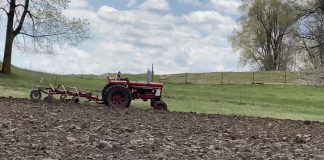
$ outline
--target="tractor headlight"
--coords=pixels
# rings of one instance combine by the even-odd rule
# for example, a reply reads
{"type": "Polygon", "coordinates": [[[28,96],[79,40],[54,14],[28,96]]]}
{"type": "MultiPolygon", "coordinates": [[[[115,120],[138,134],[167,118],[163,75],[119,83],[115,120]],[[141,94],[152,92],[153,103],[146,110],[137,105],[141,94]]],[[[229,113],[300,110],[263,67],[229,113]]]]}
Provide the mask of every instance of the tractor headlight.
{"type": "Polygon", "coordinates": [[[161,96],[161,89],[157,89],[155,93],[155,96],[161,96]]]}

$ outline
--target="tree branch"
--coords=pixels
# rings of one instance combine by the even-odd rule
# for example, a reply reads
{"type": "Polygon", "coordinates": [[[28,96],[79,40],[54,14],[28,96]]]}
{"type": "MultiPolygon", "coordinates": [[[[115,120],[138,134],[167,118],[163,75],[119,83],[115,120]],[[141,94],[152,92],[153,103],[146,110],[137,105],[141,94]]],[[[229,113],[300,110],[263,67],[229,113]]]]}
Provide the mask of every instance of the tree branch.
{"type": "Polygon", "coordinates": [[[8,12],[4,7],[0,7],[0,10],[4,11],[7,15],[8,13],[8,12]]]}
{"type": "Polygon", "coordinates": [[[303,44],[304,46],[296,48],[296,50],[299,50],[304,49],[309,50],[314,49],[320,47],[324,45],[324,42],[318,44],[314,46],[307,46],[307,45],[303,39],[302,42],[303,40],[303,44]]]}
{"type": "Polygon", "coordinates": [[[49,34],[39,35],[29,34],[24,32],[20,32],[22,33],[18,33],[20,34],[34,38],[44,38],[54,36],[63,35],[67,33],[68,32],[62,32],[49,34]]]}
{"type": "Polygon", "coordinates": [[[19,4],[18,4],[14,7],[21,7],[25,8],[25,5],[19,4]]]}
{"type": "Polygon", "coordinates": [[[23,26],[26,16],[28,12],[29,2],[29,0],[25,0],[24,10],[20,19],[19,23],[17,27],[14,31],[14,34],[15,36],[19,34],[23,26]]]}
{"type": "Polygon", "coordinates": [[[29,10],[28,13],[28,14],[32,21],[32,24],[33,28],[32,26],[33,34],[34,36],[35,34],[35,26],[34,28],[35,24],[35,21],[33,16],[29,10]]]}

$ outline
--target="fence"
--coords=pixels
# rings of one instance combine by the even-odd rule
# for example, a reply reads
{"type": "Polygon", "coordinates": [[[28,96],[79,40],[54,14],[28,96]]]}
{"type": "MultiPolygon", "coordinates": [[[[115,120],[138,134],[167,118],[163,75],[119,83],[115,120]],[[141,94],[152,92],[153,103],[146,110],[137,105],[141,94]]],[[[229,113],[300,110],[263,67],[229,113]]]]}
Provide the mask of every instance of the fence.
{"type": "MultiPolygon", "coordinates": [[[[166,83],[185,84],[204,84],[208,85],[229,84],[280,84],[303,85],[324,85],[324,73],[322,69],[322,71],[306,70],[298,72],[227,72],[201,73],[188,73],[168,75],[157,75],[154,77],[154,81],[166,83]]],[[[34,88],[40,86],[48,86],[50,83],[54,85],[62,84],[67,85],[73,86],[77,86],[87,90],[94,90],[100,88],[105,85],[106,81],[106,75],[99,76],[91,75],[76,75],[62,76],[39,73],[36,74],[24,75],[20,78],[15,76],[5,77],[5,76],[0,78],[0,86],[7,86],[27,88],[34,88]]],[[[146,81],[146,74],[137,74],[133,75],[129,74],[127,75],[123,75],[133,81],[146,81]]],[[[114,74],[109,75],[114,77],[114,74]]]]}
{"type": "Polygon", "coordinates": [[[166,83],[191,84],[211,84],[209,85],[216,84],[286,84],[309,85],[324,85],[324,73],[315,71],[288,72],[273,71],[271,72],[226,72],[204,73],[189,73],[169,75],[163,75],[159,76],[159,81],[166,83]]]}
{"type": "Polygon", "coordinates": [[[322,69],[318,70],[304,70],[300,72],[299,73],[299,77],[300,75],[299,79],[302,84],[309,85],[324,85],[324,70],[322,69]]]}

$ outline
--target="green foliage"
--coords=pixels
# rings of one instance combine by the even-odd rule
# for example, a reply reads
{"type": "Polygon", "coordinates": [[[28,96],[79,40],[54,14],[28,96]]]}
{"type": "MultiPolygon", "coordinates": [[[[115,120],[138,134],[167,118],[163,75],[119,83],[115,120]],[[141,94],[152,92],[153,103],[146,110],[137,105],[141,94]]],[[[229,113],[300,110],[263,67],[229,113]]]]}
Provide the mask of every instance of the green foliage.
{"type": "Polygon", "coordinates": [[[234,49],[240,51],[241,55],[241,63],[246,64],[250,63],[253,64],[258,65],[259,69],[268,71],[271,70],[286,70],[287,68],[289,57],[288,49],[289,45],[287,42],[289,38],[287,35],[295,30],[293,26],[297,18],[297,17],[290,2],[285,0],[257,0],[253,1],[245,0],[241,7],[242,17],[240,22],[242,29],[236,32],[231,36],[230,40],[234,49]]]}

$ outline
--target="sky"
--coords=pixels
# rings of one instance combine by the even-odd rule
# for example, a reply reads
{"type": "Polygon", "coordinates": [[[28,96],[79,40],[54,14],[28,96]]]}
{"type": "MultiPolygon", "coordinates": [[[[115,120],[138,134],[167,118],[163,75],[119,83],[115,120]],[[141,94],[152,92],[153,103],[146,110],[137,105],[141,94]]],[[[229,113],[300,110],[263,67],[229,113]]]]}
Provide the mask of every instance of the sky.
{"type": "MultiPolygon", "coordinates": [[[[239,29],[238,21],[240,14],[237,10],[241,3],[241,0],[72,0],[69,9],[63,12],[68,18],[86,18],[90,23],[90,28],[91,38],[76,46],[70,46],[62,48],[56,48],[53,55],[29,53],[25,51],[14,48],[13,59],[13,65],[28,69],[60,74],[96,74],[113,73],[120,71],[123,73],[144,73],[153,63],[155,67],[155,72],[159,74],[166,74],[191,72],[245,71],[249,68],[239,64],[239,53],[234,51],[229,43],[228,38],[234,30],[239,29]]],[[[5,28],[1,25],[0,32],[0,58],[2,61],[3,56],[4,36],[5,28]]]]}

